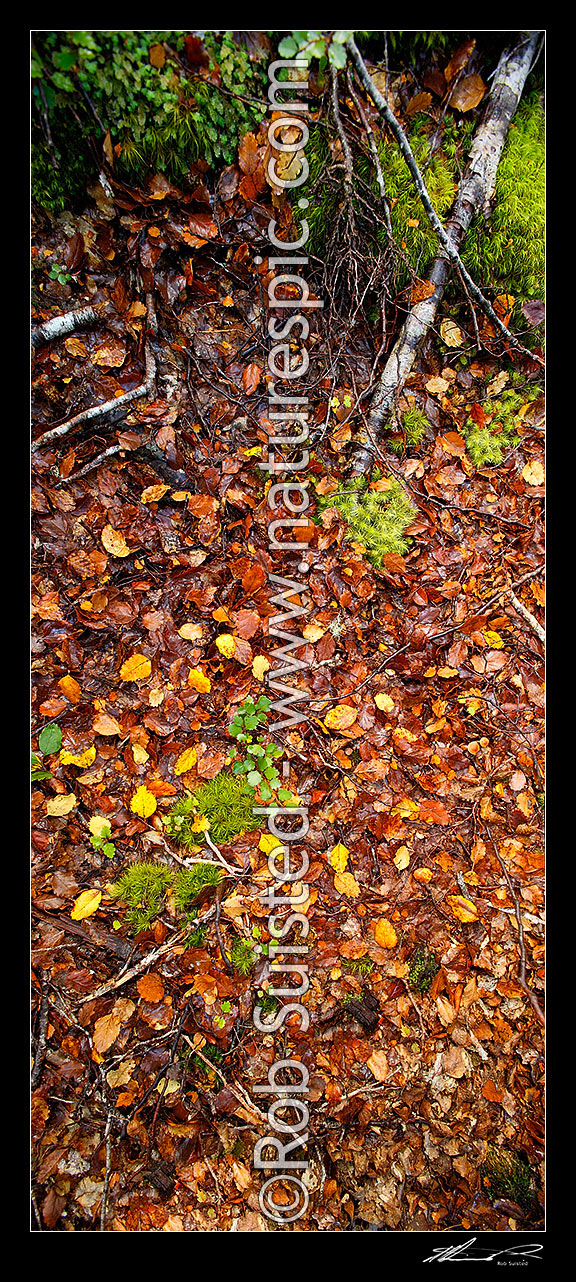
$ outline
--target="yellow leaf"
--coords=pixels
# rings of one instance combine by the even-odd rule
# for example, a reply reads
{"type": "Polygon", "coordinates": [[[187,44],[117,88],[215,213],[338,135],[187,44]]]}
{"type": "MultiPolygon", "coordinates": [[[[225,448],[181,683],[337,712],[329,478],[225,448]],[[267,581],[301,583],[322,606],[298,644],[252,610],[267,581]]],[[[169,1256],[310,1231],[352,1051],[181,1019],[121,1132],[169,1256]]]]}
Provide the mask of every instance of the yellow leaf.
{"type": "Polygon", "coordinates": [[[146,785],[141,785],[137,790],[132,799],[130,805],[131,810],[141,818],[147,818],[155,812],[157,807],[157,802],[155,796],[147,789],[146,785]]]}
{"type": "Polygon", "coordinates": [[[397,851],[394,857],[393,861],[398,870],[401,871],[407,868],[410,862],[410,852],[408,846],[402,845],[397,851]]]}
{"type": "Polygon", "coordinates": [[[183,639],[193,641],[202,639],[204,628],[202,624],[192,623],[187,623],[178,629],[178,633],[183,639]]]}
{"type": "Polygon", "coordinates": [[[409,819],[419,812],[419,805],[407,797],[403,797],[397,806],[393,807],[390,813],[403,819],[409,819]]]}
{"type": "Polygon", "coordinates": [[[267,855],[277,848],[281,848],[282,844],[279,839],[270,834],[266,833],[261,836],[258,848],[267,855]]]}
{"type": "Polygon", "coordinates": [[[504,642],[498,632],[490,630],[484,630],[483,633],[484,638],[489,646],[494,649],[504,648],[504,642]]]}
{"type": "Polygon", "coordinates": [[[197,813],[191,826],[191,831],[201,833],[209,830],[210,826],[210,823],[206,816],[197,813]]]}
{"type": "Polygon", "coordinates": [[[330,865],[339,873],[343,873],[348,863],[349,853],[348,849],[341,843],[337,843],[332,850],[330,854],[330,865]]]}
{"type": "Polygon", "coordinates": [[[360,894],[360,887],[352,874],[345,872],[338,872],[335,877],[334,882],[335,889],[340,893],[352,898],[357,898],[360,894]]]}
{"type": "Polygon", "coordinates": [[[210,691],[211,687],[211,681],[200,669],[196,668],[190,670],[188,681],[189,686],[202,693],[210,691]]]}
{"type": "Polygon", "coordinates": [[[164,484],[157,484],[144,489],[141,495],[141,502],[145,504],[160,500],[169,490],[171,486],[164,484]]]}
{"type": "Polygon", "coordinates": [[[96,755],[96,748],[92,746],[80,754],[74,754],[61,749],[59,758],[62,765],[71,764],[81,768],[86,768],[94,762],[96,755]]]}
{"type": "Polygon", "coordinates": [[[97,837],[101,837],[104,832],[108,832],[110,829],[110,823],[107,817],[98,815],[91,818],[89,822],[89,829],[93,836],[97,837]]]}
{"type": "Polygon", "coordinates": [[[92,915],[96,912],[100,904],[102,896],[101,891],[94,889],[89,889],[81,893],[77,898],[71,911],[70,915],[73,920],[79,921],[92,915]]]}
{"type": "Polygon", "coordinates": [[[302,634],[305,638],[313,643],[321,638],[325,632],[324,628],[316,624],[311,623],[304,627],[302,634]]]}
{"type": "Polygon", "coordinates": [[[478,912],[474,903],[466,897],[459,895],[455,896],[447,896],[445,901],[449,906],[455,917],[464,924],[478,920],[478,912]]]}
{"type": "Polygon", "coordinates": [[[374,930],[374,938],[381,948],[393,948],[397,942],[397,934],[392,924],[385,918],[381,918],[376,923],[374,930]]]}
{"type": "Polygon", "coordinates": [[[376,705],[379,709],[390,713],[394,708],[394,702],[390,696],[383,692],[379,692],[375,697],[375,701],[376,705]]]}
{"type": "Polygon", "coordinates": [[[145,764],[149,759],[149,755],[145,749],[137,743],[132,744],[132,751],[135,764],[140,765],[145,764]]]}
{"type": "Polygon", "coordinates": [[[266,672],[271,666],[269,661],[264,655],[256,655],[252,664],[252,672],[254,677],[259,681],[263,681],[266,672]]]}
{"type": "Polygon", "coordinates": [[[77,799],[74,793],[68,794],[60,794],[55,797],[48,800],[46,804],[46,814],[53,817],[62,817],[68,814],[74,809],[77,804],[77,799]]]}
{"type": "Polygon", "coordinates": [[[463,334],[459,327],[452,321],[448,320],[444,320],[441,324],[440,329],[441,336],[445,344],[450,347],[461,347],[464,342],[463,334]]]}
{"type": "Polygon", "coordinates": [[[356,721],[358,714],[358,710],[348,705],[337,705],[327,713],[324,722],[325,726],[329,729],[341,730],[347,729],[356,721]]]}
{"type": "Polygon", "coordinates": [[[222,634],[216,638],[216,646],[222,655],[227,658],[233,658],[235,651],[235,646],[234,637],[230,634],[222,634]]]}
{"type": "Polygon", "coordinates": [[[527,463],[523,469],[521,474],[526,483],[531,486],[540,486],[544,483],[545,477],[543,463],[536,459],[527,463]]]}
{"type": "Polygon", "coordinates": [[[134,681],[146,679],[151,674],[151,662],[145,655],[136,653],[132,655],[125,661],[120,670],[120,678],[125,681],[134,681]]]}
{"type": "Polygon", "coordinates": [[[174,773],[177,775],[182,775],[193,769],[197,761],[197,752],[195,746],[185,750],[179,757],[174,766],[174,773]]]}
{"type": "Polygon", "coordinates": [[[130,554],[130,549],[127,544],[123,535],[114,529],[111,525],[107,524],[102,530],[101,539],[103,545],[106,551],[116,558],[123,558],[130,554]]]}
{"type": "Polygon", "coordinates": [[[449,679],[454,676],[458,675],[457,669],[449,666],[445,666],[438,669],[438,676],[444,679],[449,679]]]}
{"type": "Polygon", "coordinates": [[[82,692],[79,683],[69,674],[59,680],[58,685],[62,692],[69,701],[75,704],[80,701],[82,692]]]}

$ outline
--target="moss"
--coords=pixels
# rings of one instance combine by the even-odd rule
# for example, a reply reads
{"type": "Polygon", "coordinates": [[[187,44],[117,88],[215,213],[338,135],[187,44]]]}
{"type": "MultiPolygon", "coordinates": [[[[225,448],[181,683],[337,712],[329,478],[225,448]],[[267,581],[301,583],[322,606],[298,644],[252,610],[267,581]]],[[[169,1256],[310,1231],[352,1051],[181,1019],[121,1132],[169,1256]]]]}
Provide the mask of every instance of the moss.
{"type": "Polygon", "coordinates": [[[346,969],[351,973],[362,976],[366,976],[372,972],[374,965],[372,961],[368,958],[363,957],[358,959],[346,960],[344,964],[346,969]]]}
{"type": "Polygon", "coordinates": [[[506,1197],[527,1210],[533,1203],[535,1194],[535,1180],[531,1168],[524,1158],[507,1149],[490,1146],[485,1160],[481,1167],[480,1174],[492,1200],[506,1197]]]}
{"type": "Polygon", "coordinates": [[[167,835],[178,844],[187,847],[197,844],[201,833],[201,817],[208,821],[210,836],[217,843],[230,841],[233,837],[260,828],[260,820],[253,813],[254,791],[245,780],[222,771],[214,778],[195,791],[178,800],[164,820],[167,835]]]}
{"type": "Polygon", "coordinates": [[[164,906],[166,893],[172,879],[172,873],[166,866],[149,862],[134,862],[112,887],[112,894],[125,902],[128,908],[127,920],[135,932],[149,928],[153,919],[159,914],[164,906]]]}
{"type": "Polygon", "coordinates": [[[380,490],[370,488],[367,480],[361,477],[348,480],[345,489],[334,494],[318,498],[318,515],[328,508],[336,507],[348,527],[347,538],[365,546],[367,558],[376,566],[381,564],[383,556],[389,553],[406,554],[411,543],[405,536],[405,531],[417,514],[400,483],[391,481],[388,489],[380,490]]]}
{"type": "Polygon", "coordinates": [[[116,170],[129,178],[143,179],[150,170],[164,172],[176,179],[185,177],[194,162],[201,159],[210,167],[235,160],[238,143],[248,130],[257,127],[264,114],[263,88],[266,73],[250,61],[246,49],[237,46],[230,31],[204,33],[203,49],[214,75],[198,74],[198,67],[187,70],[184,32],[156,31],[35,31],[32,60],[32,105],[33,127],[32,194],[35,201],[52,213],[85,196],[86,177],[97,171],[89,139],[101,133],[95,115],[114,146],[116,170]],[[59,170],[52,167],[46,144],[46,118],[49,123],[59,170]],[[161,67],[149,53],[154,45],[160,49],[161,67]]]}
{"type": "Polygon", "coordinates": [[[518,302],[541,296],[544,286],[545,249],[544,227],[545,209],[545,126],[544,113],[538,97],[532,96],[521,103],[513,120],[497,172],[492,214],[487,223],[478,218],[467,234],[462,254],[465,265],[479,284],[496,292],[512,293],[518,302]]]}
{"type": "Polygon", "coordinates": [[[183,868],[179,870],[174,879],[174,902],[177,910],[186,913],[206,888],[218,886],[223,878],[223,871],[212,863],[199,862],[188,868],[183,868]]]}
{"type": "MultiPolygon", "coordinates": [[[[406,447],[418,448],[427,430],[428,422],[426,415],[413,406],[400,417],[403,436],[403,440],[392,440],[388,442],[390,449],[399,454],[403,453],[406,447]]],[[[394,431],[396,430],[393,424],[388,424],[387,430],[394,431]]]]}
{"type": "Polygon", "coordinates": [[[423,995],[428,992],[434,979],[440,968],[439,964],[433,953],[425,944],[417,947],[411,955],[409,964],[408,981],[411,988],[423,995]]]}
{"type": "Polygon", "coordinates": [[[246,976],[252,971],[256,961],[256,953],[248,941],[236,938],[232,945],[230,953],[230,960],[235,970],[241,975],[246,976]]]}
{"type": "Polygon", "coordinates": [[[468,453],[476,467],[497,466],[503,461],[505,453],[516,446],[520,439],[516,429],[518,421],[518,413],[527,400],[534,400],[539,392],[539,388],[533,388],[526,394],[520,394],[511,388],[501,394],[493,409],[488,411],[491,415],[490,420],[481,427],[470,418],[463,429],[468,453]]]}

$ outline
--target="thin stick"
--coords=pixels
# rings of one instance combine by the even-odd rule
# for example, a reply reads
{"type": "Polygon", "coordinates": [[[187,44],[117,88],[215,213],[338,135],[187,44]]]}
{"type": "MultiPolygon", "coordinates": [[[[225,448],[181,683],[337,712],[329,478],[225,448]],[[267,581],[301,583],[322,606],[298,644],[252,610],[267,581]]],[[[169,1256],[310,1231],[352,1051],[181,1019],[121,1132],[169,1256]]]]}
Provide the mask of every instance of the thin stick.
{"type": "Polygon", "coordinates": [[[524,938],[524,930],[522,921],[520,904],[516,890],[505,863],[497,848],[489,827],[486,822],[486,827],[494,853],[501,867],[513,900],[518,927],[520,956],[519,961],[519,972],[518,979],[521,987],[528,997],[539,1020],[544,1027],[545,1017],[536,995],[527,983],[526,974],[526,954],[524,938]]]}

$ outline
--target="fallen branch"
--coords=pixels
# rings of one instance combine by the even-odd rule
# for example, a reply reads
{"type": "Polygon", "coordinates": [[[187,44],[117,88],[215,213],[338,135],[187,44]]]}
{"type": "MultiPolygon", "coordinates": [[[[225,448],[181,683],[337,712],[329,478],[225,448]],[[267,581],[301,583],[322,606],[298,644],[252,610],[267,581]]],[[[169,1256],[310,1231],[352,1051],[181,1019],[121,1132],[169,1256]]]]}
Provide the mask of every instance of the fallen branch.
{"type": "Polygon", "coordinates": [[[98,323],[100,318],[96,310],[90,307],[74,310],[56,317],[34,328],[31,333],[31,343],[34,348],[44,345],[55,339],[68,335],[82,328],[86,328],[98,323]]]}
{"type": "Polygon", "coordinates": [[[509,593],[511,604],[518,614],[525,619],[544,645],[546,641],[546,635],[544,629],[535,617],[519,599],[518,599],[510,588],[509,593]]]}
{"type": "Polygon", "coordinates": [[[471,293],[480,303],[498,330],[517,347],[522,346],[507,329],[464,268],[458,252],[474,215],[486,211],[493,192],[498,165],[511,122],[517,107],[536,52],[538,32],[520,41],[511,52],[504,51],[497,67],[484,118],[475,136],[465,173],[460,183],[450,219],[444,229],[434,210],[405,135],[386,102],[373,83],[353,40],[348,44],[361,80],[375,104],[394,133],[441,246],[426,277],[434,289],[430,296],[412,307],[376,388],[367,422],[356,438],[352,456],[352,469],[355,474],[364,474],[370,470],[381,427],[402,389],[434,320],[452,267],[456,267],[465,280],[471,293]]]}
{"type": "MultiPolygon", "coordinates": [[[[91,423],[95,423],[124,408],[135,400],[152,395],[155,386],[156,372],[156,363],[150,342],[147,338],[145,346],[145,381],[127,393],[84,411],[45,433],[33,444],[33,450],[37,451],[53,441],[59,439],[77,427],[91,423]]],[[[151,294],[147,298],[147,311],[148,329],[153,334],[156,329],[156,321],[151,294]]]]}
{"type": "MultiPolygon", "coordinates": [[[[148,954],[136,965],[119,977],[103,985],[92,993],[82,998],[83,1002],[91,1001],[121,987],[156,963],[161,957],[165,956],[181,943],[186,931],[182,930],[168,942],[148,954]]],[[[211,910],[202,920],[205,921],[214,912],[211,910]]],[[[187,931],[192,927],[188,926],[187,931]]]]}

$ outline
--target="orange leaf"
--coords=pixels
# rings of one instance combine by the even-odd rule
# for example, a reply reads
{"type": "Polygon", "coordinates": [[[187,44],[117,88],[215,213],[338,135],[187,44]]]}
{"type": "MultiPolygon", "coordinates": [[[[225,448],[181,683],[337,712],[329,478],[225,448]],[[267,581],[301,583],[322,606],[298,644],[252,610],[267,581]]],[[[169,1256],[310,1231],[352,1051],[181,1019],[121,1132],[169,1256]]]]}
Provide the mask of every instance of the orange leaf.
{"type": "Polygon", "coordinates": [[[120,676],[123,681],[136,681],[145,679],[151,674],[151,663],[149,658],[142,654],[133,654],[125,661],[120,670],[120,676]]]}
{"type": "Polygon", "coordinates": [[[337,705],[328,712],[324,720],[325,726],[330,729],[341,730],[349,728],[356,720],[358,715],[358,710],[348,705],[337,705]]]}
{"type": "Polygon", "coordinates": [[[138,992],[143,999],[153,1004],[156,1004],[161,1001],[164,995],[164,986],[160,977],[154,973],[150,973],[141,977],[137,983],[138,992]]]}
{"type": "Polygon", "coordinates": [[[392,924],[385,918],[381,918],[376,923],[373,930],[375,941],[383,948],[393,948],[397,942],[397,934],[392,924]]]}
{"type": "Polygon", "coordinates": [[[82,694],[80,684],[69,674],[59,680],[58,685],[64,695],[71,703],[75,704],[80,701],[82,694]]]}
{"type": "Polygon", "coordinates": [[[447,896],[445,901],[449,906],[455,917],[463,923],[469,923],[478,920],[478,911],[475,904],[467,898],[458,894],[457,896],[447,896]]]}

